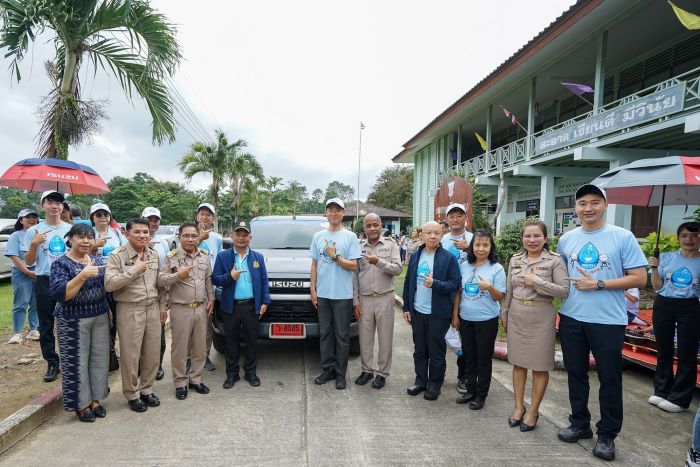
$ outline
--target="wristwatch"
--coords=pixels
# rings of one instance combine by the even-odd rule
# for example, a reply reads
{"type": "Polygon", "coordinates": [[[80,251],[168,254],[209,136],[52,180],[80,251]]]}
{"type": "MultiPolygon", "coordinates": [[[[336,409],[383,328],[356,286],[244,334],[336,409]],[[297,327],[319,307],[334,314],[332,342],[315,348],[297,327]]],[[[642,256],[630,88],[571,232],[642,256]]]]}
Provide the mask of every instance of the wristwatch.
{"type": "Polygon", "coordinates": [[[340,257],[341,259],[341,255],[337,253],[336,254],[332,259],[333,262],[336,262],[340,257]]]}
{"type": "Polygon", "coordinates": [[[597,283],[597,290],[603,290],[605,287],[605,282],[602,280],[598,280],[597,283]]]}

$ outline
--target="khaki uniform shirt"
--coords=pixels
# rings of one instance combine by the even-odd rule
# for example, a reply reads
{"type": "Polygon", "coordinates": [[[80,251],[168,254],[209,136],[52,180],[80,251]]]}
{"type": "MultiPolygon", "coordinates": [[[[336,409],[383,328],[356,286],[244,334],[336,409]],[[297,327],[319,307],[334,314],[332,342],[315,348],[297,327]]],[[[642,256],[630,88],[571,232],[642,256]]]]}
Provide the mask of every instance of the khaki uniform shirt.
{"type": "Polygon", "coordinates": [[[527,253],[518,253],[512,256],[510,261],[507,279],[507,291],[502,306],[501,317],[505,316],[513,299],[535,303],[540,302],[551,303],[554,297],[567,297],[569,289],[569,283],[565,278],[568,274],[565,262],[559,254],[544,249],[538,258],[534,259],[528,258],[527,253]],[[525,286],[524,281],[524,276],[532,272],[537,276],[532,286],[525,286]]]}
{"type": "Polygon", "coordinates": [[[394,277],[400,275],[402,270],[399,247],[393,239],[381,236],[377,243],[373,246],[368,243],[366,239],[360,240],[360,249],[363,254],[374,255],[379,258],[376,265],[371,265],[364,256],[359,261],[359,269],[353,273],[353,305],[359,304],[358,295],[372,296],[373,295],[380,295],[394,291],[394,277]]]}
{"type": "Polygon", "coordinates": [[[147,247],[144,253],[145,260],[148,264],[145,273],[138,268],[139,255],[133,248],[129,242],[127,245],[117,248],[108,257],[105,275],[105,288],[107,292],[112,292],[116,302],[143,304],[155,299],[160,301],[161,311],[165,311],[165,303],[163,292],[159,290],[157,283],[158,279],[159,259],[157,251],[151,247],[147,247]]]}
{"type": "Polygon", "coordinates": [[[180,245],[178,248],[168,253],[159,272],[158,283],[160,287],[169,286],[171,304],[180,304],[187,305],[199,302],[207,302],[214,299],[214,291],[211,279],[212,270],[208,253],[198,247],[193,254],[188,254],[180,245]],[[183,280],[178,278],[177,271],[180,266],[193,266],[187,279],[183,280]]]}

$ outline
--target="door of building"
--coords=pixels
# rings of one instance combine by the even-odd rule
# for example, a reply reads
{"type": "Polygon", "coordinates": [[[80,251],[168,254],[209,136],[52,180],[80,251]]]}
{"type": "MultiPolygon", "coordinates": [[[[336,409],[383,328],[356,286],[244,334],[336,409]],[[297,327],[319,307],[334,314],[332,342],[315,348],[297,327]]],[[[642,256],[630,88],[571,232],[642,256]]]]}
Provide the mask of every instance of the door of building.
{"type": "Polygon", "coordinates": [[[651,233],[656,231],[657,221],[658,221],[659,207],[657,206],[648,207],[642,206],[632,206],[631,230],[637,238],[645,238],[651,233]]]}

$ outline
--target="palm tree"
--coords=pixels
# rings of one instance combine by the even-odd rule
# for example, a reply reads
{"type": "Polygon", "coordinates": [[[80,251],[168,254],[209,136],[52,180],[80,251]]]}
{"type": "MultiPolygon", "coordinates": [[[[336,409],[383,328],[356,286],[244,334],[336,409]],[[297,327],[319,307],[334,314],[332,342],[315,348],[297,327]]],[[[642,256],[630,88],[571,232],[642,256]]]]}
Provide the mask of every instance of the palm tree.
{"type": "Polygon", "coordinates": [[[241,194],[245,190],[257,190],[257,186],[264,181],[263,169],[253,155],[249,153],[242,153],[236,152],[232,154],[227,163],[226,176],[230,188],[234,196],[233,206],[235,214],[234,222],[238,224],[238,217],[241,194]]]}
{"type": "Polygon", "coordinates": [[[241,148],[247,146],[247,142],[241,138],[231,144],[223,131],[216,130],[216,145],[214,146],[200,142],[196,142],[191,145],[189,150],[180,160],[177,165],[180,170],[189,182],[195,174],[209,174],[212,178],[212,182],[208,191],[208,195],[216,207],[219,203],[219,193],[225,186],[229,172],[229,160],[238,155],[241,148]]]}
{"type": "Polygon", "coordinates": [[[56,1],[34,0],[0,0],[0,49],[8,48],[5,56],[11,58],[10,69],[17,82],[21,80],[19,64],[39,35],[47,29],[54,31],[55,58],[45,64],[53,87],[39,111],[42,121],[38,139],[40,156],[67,159],[69,145],[79,144],[100,129],[100,121],[104,116],[104,102],[81,99],[81,87],[78,75],[81,66],[85,63],[91,64],[95,73],[100,69],[116,77],[128,99],[132,101],[134,92],[144,100],[152,117],[152,138],[154,143],[172,142],[175,138],[173,104],[165,82],[175,71],[181,59],[180,50],[175,37],[176,29],[163,15],[152,9],[146,0],[68,0],[56,1]]]}
{"type": "Polygon", "coordinates": [[[268,215],[272,215],[273,194],[275,193],[277,186],[284,180],[280,177],[271,176],[265,180],[264,185],[265,188],[268,192],[268,215]]]}

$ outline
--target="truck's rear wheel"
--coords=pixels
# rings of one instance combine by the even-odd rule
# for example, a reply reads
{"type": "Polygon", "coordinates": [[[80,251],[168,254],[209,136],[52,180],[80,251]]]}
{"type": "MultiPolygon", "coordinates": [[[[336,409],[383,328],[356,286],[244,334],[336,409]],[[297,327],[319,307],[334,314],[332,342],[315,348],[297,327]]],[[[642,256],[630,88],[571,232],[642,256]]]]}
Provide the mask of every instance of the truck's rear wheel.
{"type": "Polygon", "coordinates": [[[212,340],[213,346],[218,353],[224,354],[225,352],[225,336],[219,334],[215,332],[213,334],[212,340]]]}

